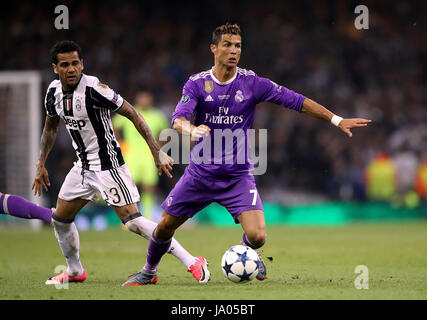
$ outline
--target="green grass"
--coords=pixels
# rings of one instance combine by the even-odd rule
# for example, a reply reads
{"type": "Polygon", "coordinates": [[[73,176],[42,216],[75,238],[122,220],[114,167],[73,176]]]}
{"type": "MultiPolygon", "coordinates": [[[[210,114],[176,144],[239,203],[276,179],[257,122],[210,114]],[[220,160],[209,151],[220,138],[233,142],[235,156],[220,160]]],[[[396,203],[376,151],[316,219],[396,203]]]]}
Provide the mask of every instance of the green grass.
{"type": "Polygon", "coordinates": [[[192,254],[205,256],[210,263],[211,281],[204,285],[198,284],[179,261],[169,254],[164,257],[159,269],[159,281],[156,286],[132,287],[120,287],[129,274],[135,272],[144,264],[148,241],[133,234],[115,227],[103,232],[89,231],[80,233],[81,249],[81,260],[88,273],[86,283],[70,284],[68,290],[59,290],[52,286],[44,286],[44,281],[54,274],[55,266],[66,264],[52,231],[47,227],[40,232],[0,229],[0,299],[201,299],[376,299],[427,299],[427,222],[416,223],[358,224],[336,227],[288,227],[268,226],[267,243],[264,248],[264,256],[272,256],[274,261],[267,261],[268,279],[263,282],[255,280],[246,284],[234,284],[225,278],[220,267],[220,260],[225,250],[240,241],[242,232],[239,227],[218,228],[205,226],[177,231],[177,238],[192,254]],[[357,290],[354,286],[355,275],[354,270],[357,265],[366,265],[369,269],[369,290],[357,290]]]}

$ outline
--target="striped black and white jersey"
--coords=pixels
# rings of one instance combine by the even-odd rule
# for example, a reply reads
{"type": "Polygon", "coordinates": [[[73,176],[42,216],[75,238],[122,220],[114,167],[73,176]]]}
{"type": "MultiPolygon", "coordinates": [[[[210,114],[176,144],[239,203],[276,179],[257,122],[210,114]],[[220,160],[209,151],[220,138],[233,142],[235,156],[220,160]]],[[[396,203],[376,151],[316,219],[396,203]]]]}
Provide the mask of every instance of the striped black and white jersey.
{"type": "Polygon", "coordinates": [[[125,163],[122,154],[119,144],[114,134],[111,118],[111,112],[116,112],[123,104],[123,98],[106,85],[101,83],[96,77],[83,74],[76,88],[71,92],[67,92],[63,91],[60,80],[56,80],[52,81],[47,90],[45,101],[45,107],[47,116],[52,117],[58,116],[62,118],[69,133],[72,139],[72,143],[78,157],[77,166],[84,169],[94,171],[101,171],[119,167],[125,163]]]}

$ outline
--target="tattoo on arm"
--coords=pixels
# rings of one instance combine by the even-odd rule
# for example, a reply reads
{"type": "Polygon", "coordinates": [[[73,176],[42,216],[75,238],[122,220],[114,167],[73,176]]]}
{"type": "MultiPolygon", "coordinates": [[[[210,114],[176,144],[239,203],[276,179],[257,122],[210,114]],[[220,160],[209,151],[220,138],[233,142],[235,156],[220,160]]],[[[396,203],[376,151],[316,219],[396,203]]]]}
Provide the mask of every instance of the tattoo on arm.
{"type": "Polygon", "coordinates": [[[57,117],[51,118],[47,116],[45,121],[45,125],[43,131],[40,144],[40,149],[39,162],[37,163],[44,165],[48,155],[50,152],[55,142],[57,134],[57,132],[59,124],[59,117],[57,117]]]}
{"type": "Polygon", "coordinates": [[[123,105],[117,112],[132,121],[135,127],[147,143],[152,153],[160,151],[160,148],[155,138],[154,137],[150,128],[140,113],[135,110],[136,109],[125,100],[124,99],[123,105]]]}

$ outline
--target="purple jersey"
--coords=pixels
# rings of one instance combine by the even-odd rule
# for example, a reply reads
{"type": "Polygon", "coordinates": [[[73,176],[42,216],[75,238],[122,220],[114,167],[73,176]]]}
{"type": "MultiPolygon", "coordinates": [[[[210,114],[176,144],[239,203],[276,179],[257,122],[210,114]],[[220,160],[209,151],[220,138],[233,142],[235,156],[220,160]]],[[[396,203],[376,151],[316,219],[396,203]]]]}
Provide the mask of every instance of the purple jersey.
{"type": "Polygon", "coordinates": [[[226,82],[220,82],[213,74],[212,69],[191,76],[183,88],[183,94],[172,116],[172,125],[177,117],[183,117],[189,120],[194,116],[194,125],[198,126],[202,124],[208,126],[211,130],[210,136],[197,140],[191,152],[189,167],[202,176],[214,177],[219,179],[244,175],[249,173],[253,166],[248,158],[247,149],[244,161],[239,161],[239,157],[236,153],[243,146],[248,146],[248,135],[241,136],[237,135],[232,141],[232,158],[231,162],[227,159],[231,152],[227,151],[226,144],[219,151],[214,149],[218,144],[218,140],[223,138],[218,135],[215,142],[215,131],[223,131],[229,129],[233,132],[245,132],[253,127],[256,103],[264,102],[272,102],[300,112],[305,97],[273,82],[268,79],[257,76],[253,71],[237,68],[235,76],[226,82]],[[208,162],[198,160],[207,149],[197,146],[202,143],[210,143],[211,151],[208,162]]]}

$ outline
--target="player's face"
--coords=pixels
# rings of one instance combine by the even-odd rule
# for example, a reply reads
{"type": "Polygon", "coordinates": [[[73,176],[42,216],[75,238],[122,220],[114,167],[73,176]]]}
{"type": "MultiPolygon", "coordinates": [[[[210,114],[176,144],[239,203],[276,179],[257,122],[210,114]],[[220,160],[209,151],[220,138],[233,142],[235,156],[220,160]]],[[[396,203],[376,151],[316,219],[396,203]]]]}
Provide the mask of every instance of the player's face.
{"type": "Polygon", "coordinates": [[[240,59],[241,53],[241,36],[232,34],[223,34],[220,40],[217,45],[211,45],[211,49],[214,54],[216,62],[230,68],[236,67],[240,59]]]}
{"type": "Polygon", "coordinates": [[[73,52],[61,53],[57,54],[57,60],[58,60],[57,64],[53,64],[54,72],[59,75],[60,80],[64,89],[68,90],[75,87],[78,83],[80,79],[82,73],[83,67],[83,60],[80,59],[77,51],[71,51],[73,52]]]}

